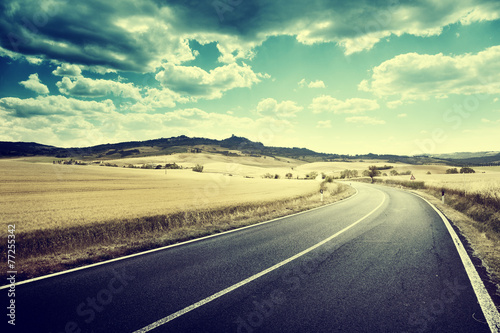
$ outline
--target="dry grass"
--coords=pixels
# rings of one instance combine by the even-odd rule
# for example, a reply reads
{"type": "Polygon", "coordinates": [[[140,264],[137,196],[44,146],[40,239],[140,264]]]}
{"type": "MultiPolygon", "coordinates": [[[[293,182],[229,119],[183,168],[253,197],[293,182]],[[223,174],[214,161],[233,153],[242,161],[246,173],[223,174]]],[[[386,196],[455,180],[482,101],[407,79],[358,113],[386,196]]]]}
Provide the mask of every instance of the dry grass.
{"type": "Polygon", "coordinates": [[[5,231],[7,224],[16,223],[17,229],[21,231],[61,228],[77,225],[88,225],[111,220],[151,216],[189,210],[194,207],[207,209],[215,207],[263,201],[276,200],[302,195],[309,193],[317,188],[318,184],[310,181],[253,179],[219,174],[196,173],[189,170],[166,170],[149,170],[88,166],[80,166],[27,163],[0,159],[0,203],[2,207],[2,227],[5,231]]]}
{"type": "MultiPolygon", "coordinates": [[[[297,212],[341,199],[352,194],[352,189],[342,184],[327,184],[324,204],[319,201],[320,183],[315,181],[251,179],[213,174],[201,174],[186,170],[168,170],[166,176],[163,170],[147,170],[85,166],[51,165],[2,160],[0,166],[2,177],[1,199],[4,208],[2,222],[5,231],[7,223],[16,223],[16,243],[22,254],[17,257],[18,279],[25,279],[73,267],[227,230],[297,212]]],[[[5,244],[0,244],[0,252],[5,253],[5,244]]]]}

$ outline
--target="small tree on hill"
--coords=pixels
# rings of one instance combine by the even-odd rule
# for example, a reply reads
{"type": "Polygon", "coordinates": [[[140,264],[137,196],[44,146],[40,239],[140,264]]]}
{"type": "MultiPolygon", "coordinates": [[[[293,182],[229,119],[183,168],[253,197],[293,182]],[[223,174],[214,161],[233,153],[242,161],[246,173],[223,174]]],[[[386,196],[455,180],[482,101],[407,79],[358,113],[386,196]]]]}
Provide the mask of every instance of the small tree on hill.
{"type": "Polygon", "coordinates": [[[374,181],[374,177],[379,176],[380,174],[380,172],[375,165],[373,165],[368,167],[368,175],[371,179],[372,184],[374,181]]]}
{"type": "Polygon", "coordinates": [[[467,167],[463,167],[460,169],[460,173],[475,173],[475,170],[471,169],[473,168],[467,167]]]}
{"type": "Polygon", "coordinates": [[[200,173],[202,172],[204,167],[202,165],[198,164],[192,169],[192,170],[196,172],[200,172],[200,173]]]}

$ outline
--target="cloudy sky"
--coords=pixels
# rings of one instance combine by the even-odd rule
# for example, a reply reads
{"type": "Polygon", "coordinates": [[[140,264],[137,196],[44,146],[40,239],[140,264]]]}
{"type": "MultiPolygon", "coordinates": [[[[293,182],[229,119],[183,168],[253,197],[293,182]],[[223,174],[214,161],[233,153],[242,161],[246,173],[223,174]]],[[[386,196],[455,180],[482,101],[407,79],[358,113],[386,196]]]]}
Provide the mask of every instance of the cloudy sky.
{"type": "Polygon", "coordinates": [[[317,0],[308,2],[296,0],[122,0],[118,1],[1,0],[0,11],[0,141],[28,141],[67,147],[77,147],[132,140],[143,140],[183,135],[223,139],[233,134],[274,146],[305,147],[321,152],[351,154],[364,153],[426,154],[460,151],[500,150],[500,2],[496,0],[355,0],[317,0]]]}

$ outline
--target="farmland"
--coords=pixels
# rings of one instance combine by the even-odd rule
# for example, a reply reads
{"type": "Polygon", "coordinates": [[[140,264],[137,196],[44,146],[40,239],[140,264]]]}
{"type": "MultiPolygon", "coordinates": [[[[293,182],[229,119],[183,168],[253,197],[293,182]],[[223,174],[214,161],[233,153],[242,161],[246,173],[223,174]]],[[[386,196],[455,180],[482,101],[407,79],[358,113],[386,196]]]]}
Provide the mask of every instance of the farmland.
{"type": "Polygon", "coordinates": [[[269,201],[304,195],[317,190],[319,185],[315,182],[293,181],[281,179],[273,181],[257,178],[253,179],[213,173],[196,173],[189,170],[151,170],[50,164],[44,163],[30,163],[14,160],[0,160],[1,185],[2,225],[17,223],[19,230],[28,231],[52,228],[62,228],[74,225],[88,225],[114,219],[129,218],[170,213],[195,208],[210,208],[262,201],[269,201]]]}
{"type": "MultiPolygon", "coordinates": [[[[459,205],[467,208],[463,211],[474,218],[488,211],[475,203],[471,206],[463,204],[473,201],[463,197],[464,192],[494,199],[499,197],[500,169],[486,167],[478,168],[474,174],[445,174],[449,166],[439,165],[413,165],[376,160],[327,162],[310,163],[289,158],[264,156],[225,156],[221,154],[197,153],[178,153],[169,155],[106,160],[107,164],[119,167],[100,166],[87,160],[87,165],[68,165],[51,162],[58,159],[47,157],[31,157],[0,160],[2,223],[5,231],[8,224],[14,224],[24,254],[19,260],[25,268],[20,275],[26,278],[72,267],[226,230],[285,215],[321,205],[318,191],[321,185],[325,191],[325,203],[333,202],[349,196],[354,192],[349,186],[339,183],[321,183],[322,175],[338,179],[346,169],[358,171],[359,175],[371,165],[383,168],[382,174],[394,170],[399,173],[410,172],[420,181],[433,188],[446,188],[457,191],[448,197],[451,207],[459,205]],[[174,162],[180,169],[155,169],[174,162]],[[203,164],[203,172],[193,172],[192,167],[203,164]]],[[[492,240],[498,238],[494,212],[482,221],[475,222],[474,228],[492,240]]],[[[409,181],[410,175],[382,176],[376,179],[396,182],[409,181]]]]}

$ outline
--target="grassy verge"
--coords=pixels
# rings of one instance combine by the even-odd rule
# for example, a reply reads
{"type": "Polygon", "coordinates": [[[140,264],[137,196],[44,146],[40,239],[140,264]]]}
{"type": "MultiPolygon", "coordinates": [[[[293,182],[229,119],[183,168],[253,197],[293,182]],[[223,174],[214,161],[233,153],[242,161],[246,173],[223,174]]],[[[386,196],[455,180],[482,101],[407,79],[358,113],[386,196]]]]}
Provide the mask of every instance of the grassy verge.
{"type": "MultiPolygon", "coordinates": [[[[487,283],[493,285],[492,295],[496,304],[500,309],[500,253],[498,250],[500,242],[500,196],[496,193],[473,193],[465,191],[427,185],[423,182],[390,180],[376,179],[376,183],[392,186],[401,187],[412,190],[424,197],[434,204],[454,225],[471,248],[470,255],[480,260],[482,267],[476,267],[480,270],[485,268],[487,283]],[[442,190],[445,190],[445,204],[442,203],[442,190]]],[[[369,178],[360,181],[371,182],[369,178]]]]}
{"type": "MultiPolygon", "coordinates": [[[[97,224],[16,233],[17,248],[21,250],[16,261],[19,281],[64,270],[176,243],[253,224],[267,220],[288,215],[344,199],[352,195],[355,190],[347,185],[338,183],[323,183],[319,186],[324,190],[324,202],[320,201],[319,192],[283,200],[222,207],[202,210],[194,210],[162,215],[148,216],[130,219],[113,220],[97,224]]],[[[7,253],[5,245],[0,245],[0,253],[7,253]]],[[[4,281],[6,276],[1,276],[4,281]]]]}

